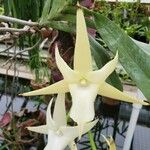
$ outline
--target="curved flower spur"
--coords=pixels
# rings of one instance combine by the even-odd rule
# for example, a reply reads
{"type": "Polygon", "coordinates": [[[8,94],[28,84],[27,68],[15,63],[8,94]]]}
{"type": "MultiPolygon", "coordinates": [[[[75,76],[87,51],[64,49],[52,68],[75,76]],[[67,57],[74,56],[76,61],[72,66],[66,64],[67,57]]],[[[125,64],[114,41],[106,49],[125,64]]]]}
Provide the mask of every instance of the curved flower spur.
{"type": "MultiPolygon", "coordinates": [[[[53,117],[52,119],[51,112],[51,107],[53,100],[51,100],[49,104],[47,109],[46,120],[46,125],[39,126],[35,127],[28,127],[28,130],[44,134],[48,134],[48,141],[47,145],[44,150],[64,150],[67,146],[68,145],[70,146],[71,150],[75,150],[76,148],[75,144],[74,143],[74,139],[78,137],[79,136],[78,131],[79,131],[79,127],[77,126],[67,126],[66,118],[65,101],[65,94],[58,94],[57,98],[56,99],[53,115],[53,117]]],[[[84,128],[83,129],[83,134],[87,132],[93,127],[94,127],[98,120],[95,120],[95,121],[85,124],[84,128]]]]}
{"type": "Polygon", "coordinates": [[[107,83],[106,82],[107,77],[114,71],[118,61],[118,53],[116,53],[116,56],[99,70],[95,71],[92,71],[92,60],[89,41],[87,32],[86,25],[83,12],[81,8],[77,8],[77,19],[76,40],[74,56],[74,69],[71,69],[61,57],[58,50],[57,45],[56,47],[55,56],[57,65],[62,74],[64,78],[64,79],[56,83],[45,88],[22,94],[23,96],[46,95],[57,93],[61,93],[70,92],[72,97],[72,105],[70,113],[70,117],[76,122],[77,122],[80,127],[80,131],[81,133],[84,124],[89,121],[93,120],[95,114],[94,111],[94,102],[97,95],[97,94],[115,99],[132,103],[138,103],[144,105],[149,105],[149,103],[145,101],[136,99],[135,97],[129,96],[126,94],[120,91],[107,83]]]}

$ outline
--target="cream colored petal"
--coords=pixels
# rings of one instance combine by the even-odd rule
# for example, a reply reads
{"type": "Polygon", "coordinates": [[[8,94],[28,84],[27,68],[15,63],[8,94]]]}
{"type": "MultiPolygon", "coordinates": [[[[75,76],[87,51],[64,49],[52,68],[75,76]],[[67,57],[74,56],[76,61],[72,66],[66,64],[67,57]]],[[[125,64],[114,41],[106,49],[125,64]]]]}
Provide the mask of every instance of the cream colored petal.
{"type": "Polygon", "coordinates": [[[20,95],[25,96],[29,96],[44,95],[48,95],[58,93],[64,93],[70,91],[68,89],[68,85],[65,80],[62,80],[58,82],[47,87],[37,90],[21,94],[20,95]]]}
{"type": "Polygon", "coordinates": [[[55,49],[55,53],[56,63],[65,80],[69,82],[70,80],[70,82],[74,82],[77,78],[77,73],[70,68],[67,64],[61,57],[58,50],[57,45],[55,49]]]}
{"type": "Polygon", "coordinates": [[[98,120],[99,119],[97,119],[93,121],[85,124],[83,130],[83,134],[87,133],[89,131],[97,124],[98,120]]]}
{"type": "Polygon", "coordinates": [[[74,56],[74,69],[75,71],[79,71],[80,73],[85,74],[90,71],[92,71],[92,62],[90,46],[88,37],[86,25],[83,12],[81,8],[77,9],[77,13],[76,26],[76,40],[74,56]]]}
{"type": "Polygon", "coordinates": [[[145,102],[134,97],[130,96],[129,97],[126,93],[122,92],[110,85],[105,82],[105,83],[101,85],[98,93],[100,95],[112,98],[113,99],[127,102],[131,103],[135,103],[145,105],[149,105],[149,103],[147,102],[145,102]]]}
{"type": "MultiPolygon", "coordinates": [[[[60,129],[64,136],[65,134],[66,137],[70,137],[70,141],[72,141],[79,136],[78,132],[79,134],[79,126],[75,126],[73,127],[61,127],[60,129]]],[[[98,121],[98,119],[97,119],[93,121],[85,124],[84,125],[82,134],[84,134],[90,130],[95,126],[98,121]]]]}
{"type": "Polygon", "coordinates": [[[61,93],[63,94],[58,94],[56,99],[55,104],[53,116],[53,119],[58,127],[66,125],[67,122],[65,121],[67,120],[66,117],[65,101],[65,94],[61,93]]]}
{"type": "Polygon", "coordinates": [[[28,130],[35,132],[44,134],[48,134],[48,130],[51,129],[51,130],[55,129],[56,130],[55,124],[52,118],[51,113],[51,108],[53,100],[54,99],[52,99],[49,104],[47,108],[46,117],[46,123],[48,124],[45,125],[33,127],[27,127],[28,130]]]}
{"type": "Polygon", "coordinates": [[[78,139],[80,140],[83,134],[84,127],[87,122],[86,123],[84,122],[78,122],[78,134],[79,138],[78,139]]]}
{"type": "Polygon", "coordinates": [[[70,138],[69,140],[70,137],[66,137],[66,136],[60,133],[57,133],[51,130],[49,130],[48,135],[48,142],[45,148],[43,149],[46,150],[64,150],[70,142],[70,138]]]}
{"type": "Polygon", "coordinates": [[[110,74],[114,71],[117,65],[118,59],[118,52],[117,52],[115,57],[113,58],[115,59],[113,59],[106,64],[100,69],[96,71],[90,72],[88,76],[88,80],[90,80],[92,82],[96,83],[105,81],[110,74]]]}
{"type": "MultiPolygon", "coordinates": [[[[64,150],[67,146],[68,145],[74,141],[74,139],[78,137],[78,126],[73,127],[69,127],[63,126],[65,127],[61,127],[57,132],[55,132],[51,130],[48,131],[48,143],[44,150],[64,150]]],[[[96,124],[98,120],[95,120],[95,121],[88,123],[84,126],[83,134],[87,132],[96,124]]]]}
{"type": "Polygon", "coordinates": [[[54,120],[52,118],[51,110],[52,104],[54,100],[52,98],[50,102],[49,103],[49,104],[47,108],[46,117],[46,121],[48,128],[52,130],[56,130],[56,124],[54,120]]]}
{"type": "Polygon", "coordinates": [[[28,130],[39,133],[44,134],[48,134],[48,126],[46,125],[41,125],[43,126],[31,127],[27,127],[28,130]]]}
{"type": "Polygon", "coordinates": [[[82,124],[86,123],[93,120],[95,114],[94,109],[94,102],[98,92],[99,88],[100,87],[96,84],[89,84],[86,86],[82,86],[79,84],[70,84],[69,87],[72,98],[72,105],[70,113],[70,117],[76,122],[81,125],[82,124]]]}
{"type": "Polygon", "coordinates": [[[75,142],[71,142],[73,143],[69,144],[70,150],[78,150],[76,145],[75,142]]]}

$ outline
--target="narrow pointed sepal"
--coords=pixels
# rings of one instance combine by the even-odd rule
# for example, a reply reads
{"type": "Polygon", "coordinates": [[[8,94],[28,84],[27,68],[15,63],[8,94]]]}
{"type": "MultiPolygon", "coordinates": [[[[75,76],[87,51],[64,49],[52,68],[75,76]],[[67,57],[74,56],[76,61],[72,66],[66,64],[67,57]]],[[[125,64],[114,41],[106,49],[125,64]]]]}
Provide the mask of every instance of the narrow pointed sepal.
{"type": "Polygon", "coordinates": [[[46,123],[48,128],[52,130],[55,130],[57,128],[56,125],[56,124],[52,118],[51,110],[52,104],[54,100],[53,98],[52,98],[48,105],[46,113],[46,123]]]}
{"type": "Polygon", "coordinates": [[[85,20],[84,15],[82,9],[78,8],[77,11],[77,15],[76,24],[77,22],[76,29],[76,42],[75,46],[74,61],[74,70],[77,71],[81,72],[83,74],[88,73],[86,72],[92,71],[92,62],[90,46],[88,36],[85,20]]]}
{"type": "Polygon", "coordinates": [[[78,122],[78,126],[79,130],[78,129],[79,135],[79,140],[80,140],[82,136],[85,123],[82,122],[78,122]]]}
{"type": "Polygon", "coordinates": [[[37,90],[21,94],[19,95],[26,96],[32,96],[43,95],[47,95],[59,93],[65,93],[69,91],[68,86],[68,85],[65,80],[62,80],[58,82],[47,87],[37,90]]]}
{"type": "Polygon", "coordinates": [[[56,44],[55,53],[55,57],[57,66],[62,74],[64,78],[66,81],[70,81],[71,82],[76,80],[77,79],[77,75],[75,71],[70,68],[67,64],[62,58],[59,53],[57,45],[56,44]]]}
{"type": "Polygon", "coordinates": [[[47,108],[46,117],[46,125],[43,125],[34,127],[30,126],[32,127],[27,127],[28,130],[35,132],[44,134],[48,134],[48,130],[55,130],[56,129],[55,124],[55,123],[52,118],[51,112],[51,108],[53,100],[52,98],[50,102],[49,103],[49,104],[47,108]]]}
{"type": "Polygon", "coordinates": [[[39,133],[44,134],[48,134],[48,126],[46,125],[41,125],[43,126],[31,127],[27,127],[28,130],[39,133]]]}
{"type": "Polygon", "coordinates": [[[113,59],[106,64],[100,69],[89,73],[88,78],[90,80],[92,80],[90,81],[96,83],[100,82],[100,83],[106,80],[109,75],[114,71],[117,65],[118,61],[118,52],[117,52],[115,57],[113,58],[115,59],[113,59]]]}
{"type": "MultiPolygon", "coordinates": [[[[62,131],[63,135],[66,135],[66,137],[70,137],[71,142],[72,141],[76,138],[79,137],[79,126],[76,126],[72,127],[62,127],[61,126],[60,131],[62,131]]],[[[98,119],[94,120],[94,121],[84,124],[82,135],[89,131],[90,130],[95,126],[98,121],[98,119]]]]}
{"type": "Polygon", "coordinates": [[[76,145],[75,142],[71,142],[73,143],[69,144],[70,150],[78,150],[76,145]]]}
{"type": "Polygon", "coordinates": [[[99,93],[98,94],[102,96],[108,97],[113,99],[127,102],[131,103],[135,103],[143,105],[150,105],[149,103],[143,100],[140,100],[134,97],[130,96],[125,93],[120,91],[114,87],[105,82],[105,83],[102,84],[99,90],[99,93]]]}
{"type": "Polygon", "coordinates": [[[88,132],[89,131],[97,124],[98,120],[99,119],[94,120],[94,121],[84,124],[82,135],[88,132]]]}
{"type": "Polygon", "coordinates": [[[54,111],[53,116],[53,120],[56,124],[58,127],[63,126],[65,126],[67,124],[66,121],[67,120],[66,116],[65,101],[65,94],[63,93],[59,93],[57,96],[55,103],[54,111]]]}

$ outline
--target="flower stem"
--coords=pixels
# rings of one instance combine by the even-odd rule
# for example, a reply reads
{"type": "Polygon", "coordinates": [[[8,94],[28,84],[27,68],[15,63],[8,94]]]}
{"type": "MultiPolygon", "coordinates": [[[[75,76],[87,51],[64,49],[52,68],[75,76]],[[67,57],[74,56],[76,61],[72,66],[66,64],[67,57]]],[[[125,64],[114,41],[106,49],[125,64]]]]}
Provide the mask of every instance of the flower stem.
{"type": "Polygon", "coordinates": [[[90,130],[88,133],[88,134],[90,142],[91,148],[93,150],[97,150],[96,145],[93,139],[93,136],[90,130]]]}

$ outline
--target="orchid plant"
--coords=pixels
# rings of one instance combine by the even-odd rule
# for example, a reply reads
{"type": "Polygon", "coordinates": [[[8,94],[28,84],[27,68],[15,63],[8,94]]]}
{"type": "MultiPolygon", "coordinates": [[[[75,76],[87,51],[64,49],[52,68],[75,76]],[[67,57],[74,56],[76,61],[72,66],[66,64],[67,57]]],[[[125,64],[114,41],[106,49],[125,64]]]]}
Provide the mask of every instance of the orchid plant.
{"type": "Polygon", "coordinates": [[[149,103],[143,100],[136,99],[135,97],[130,96],[114,87],[106,82],[106,80],[109,76],[115,69],[117,65],[119,56],[117,52],[114,58],[106,64],[99,70],[93,71],[92,66],[92,59],[90,47],[86,25],[84,15],[82,10],[79,4],[78,5],[76,21],[76,41],[74,55],[74,64],[73,69],[69,67],[67,63],[63,60],[59,53],[57,44],[55,50],[55,55],[56,63],[58,67],[64,78],[64,79],[56,83],[44,88],[30,92],[24,93],[21,95],[26,96],[45,95],[54,94],[58,94],[56,101],[52,120],[51,113],[51,108],[52,100],[50,103],[47,110],[47,124],[43,126],[35,127],[28,127],[29,130],[41,133],[48,134],[48,143],[44,150],[52,149],[56,149],[55,145],[60,146],[56,148],[58,149],[64,149],[67,145],[71,144],[76,137],[80,136],[85,133],[89,130],[96,124],[97,120],[92,122],[91,122],[94,118],[95,114],[94,109],[94,102],[96,98],[97,94],[115,99],[131,103],[136,103],[144,105],[149,105],[149,103]],[[64,103],[64,93],[68,93],[66,92],[70,92],[72,99],[72,104],[71,109],[69,114],[72,119],[76,122],[78,126],[72,127],[67,126],[66,119],[66,115],[64,103]]]}

